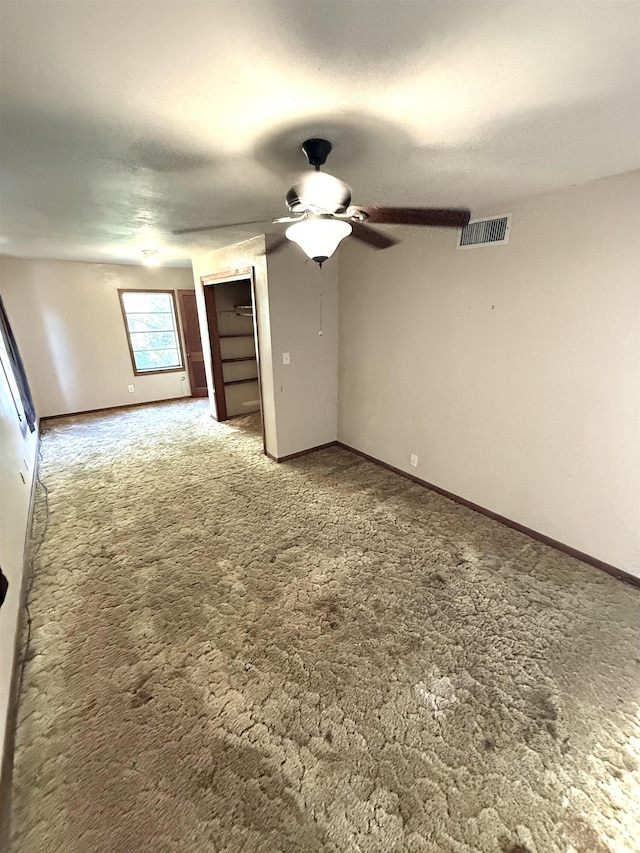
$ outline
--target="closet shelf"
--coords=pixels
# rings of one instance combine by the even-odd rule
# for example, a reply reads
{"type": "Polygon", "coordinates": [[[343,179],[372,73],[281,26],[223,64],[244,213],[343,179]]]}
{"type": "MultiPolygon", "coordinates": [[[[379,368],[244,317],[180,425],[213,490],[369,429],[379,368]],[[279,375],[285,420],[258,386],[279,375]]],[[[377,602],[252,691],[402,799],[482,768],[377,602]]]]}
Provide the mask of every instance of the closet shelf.
{"type": "Polygon", "coordinates": [[[220,334],[219,337],[220,339],[231,338],[252,338],[254,337],[253,333],[245,334],[241,334],[235,333],[237,334],[220,334]]]}
{"type": "Polygon", "coordinates": [[[259,377],[252,377],[250,378],[240,379],[228,381],[225,381],[224,384],[226,386],[242,384],[252,382],[257,382],[259,377]]]}
{"type": "Polygon", "coordinates": [[[256,361],[257,359],[255,355],[243,357],[227,358],[221,358],[222,363],[242,362],[245,361],[256,361]]]}
{"type": "Polygon", "coordinates": [[[218,313],[221,315],[225,315],[246,316],[253,317],[253,309],[251,305],[238,305],[232,310],[222,310],[218,313]]]}

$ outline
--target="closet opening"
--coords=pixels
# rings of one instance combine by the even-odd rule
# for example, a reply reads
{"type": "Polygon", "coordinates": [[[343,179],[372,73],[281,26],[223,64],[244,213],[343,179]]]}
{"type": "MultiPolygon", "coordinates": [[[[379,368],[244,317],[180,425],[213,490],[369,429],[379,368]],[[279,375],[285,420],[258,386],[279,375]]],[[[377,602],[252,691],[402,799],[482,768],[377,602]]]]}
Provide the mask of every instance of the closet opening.
{"type": "Polygon", "coordinates": [[[262,416],[262,397],[260,384],[258,327],[255,303],[255,288],[253,270],[249,268],[203,277],[202,280],[210,345],[213,386],[211,396],[215,418],[219,421],[233,420],[236,427],[261,436],[264,448],[264,428],[262,416]]]}

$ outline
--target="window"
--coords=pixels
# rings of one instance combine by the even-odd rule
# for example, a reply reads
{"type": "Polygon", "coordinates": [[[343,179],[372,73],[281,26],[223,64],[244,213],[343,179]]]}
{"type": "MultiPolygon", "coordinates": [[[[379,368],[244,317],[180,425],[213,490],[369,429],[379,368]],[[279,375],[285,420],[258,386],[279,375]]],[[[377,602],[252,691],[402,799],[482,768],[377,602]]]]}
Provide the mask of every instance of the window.
{"type": "Polygon", "coordinates": [[[35,431],[37,418],[29,385],[22,360],[0,295],[0,364],[12,396],[18,419],[22,421],[21,408],[24,414],[31,433],[35,431]],[[17,405],[20,399],[21,406],[17,405]]]}
{"type": "Polygon", "coordinates": [[[135,375],[184,369],[176,316],[175,300],[173,291],[151,291],[119,290],[119,293],[135,375]]]}

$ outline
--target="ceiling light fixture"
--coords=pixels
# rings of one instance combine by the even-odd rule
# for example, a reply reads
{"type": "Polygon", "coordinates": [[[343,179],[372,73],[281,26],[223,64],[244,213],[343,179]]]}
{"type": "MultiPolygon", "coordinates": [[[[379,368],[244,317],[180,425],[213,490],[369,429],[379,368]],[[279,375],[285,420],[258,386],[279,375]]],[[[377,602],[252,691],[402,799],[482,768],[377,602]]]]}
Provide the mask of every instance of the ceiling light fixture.
{"type": "Polygon", "coordinates": [[[143,250],[143,264],[150,266],[158,266],[160,263],[159,253],[155,250],[143,250]]]}
{"type": "Polygon", "coordinates": [[[291,226],[285,232],[287,238],[300,246],[308,257],[320,265],[333,255],[340,242],[352,232],[352,226],[344,220],[334,218],[330,215],[318,215],[316,216],[309,216],[302,221],[291,226]]]}

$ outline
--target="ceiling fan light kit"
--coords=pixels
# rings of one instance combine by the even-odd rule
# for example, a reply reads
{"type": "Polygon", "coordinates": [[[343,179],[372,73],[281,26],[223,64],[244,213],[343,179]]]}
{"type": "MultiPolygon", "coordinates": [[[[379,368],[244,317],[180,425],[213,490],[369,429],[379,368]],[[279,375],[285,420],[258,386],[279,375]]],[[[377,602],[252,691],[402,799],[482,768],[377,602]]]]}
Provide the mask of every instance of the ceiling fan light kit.
{"type": "Polygon", "coordinates": [[[330,215],[323,214],[309,216],[287,228],[285,234],[288,239],[298,244],[308,257],[320,265],[334,254],[340,242],[352,233],[352,227],[346,220],[334,218],[330,215]]]}
{"type": "MultiPolygon", "coordinates": [[[[351,205],[351,191],[347,184],[332,175],[319,171],[332,149],[331,143],[326,139],[314,138],[304,141],[301,147],[314,171],[305,173],[286,195],[286,203],[293,216],[272,219],[272,224],[294,223],[285,231],[285,237],[298,244],[309,257],[320,265],[332,256],[342,239],[350,235],[373,248],[380,250],[394,245],[399,241],[370,227],[369,223],[388,225],[400,224],[416,226],[462,228],[469,222],[470,212],[465,209],[367,206],[351,205]]],[[[177,230],[173,234],[181,234],[254,223],[228,223],[230,224],[177,230]]],[[[271,252],[279,250],[287,241],[281,239],[271,248],[271,252]]]]}

